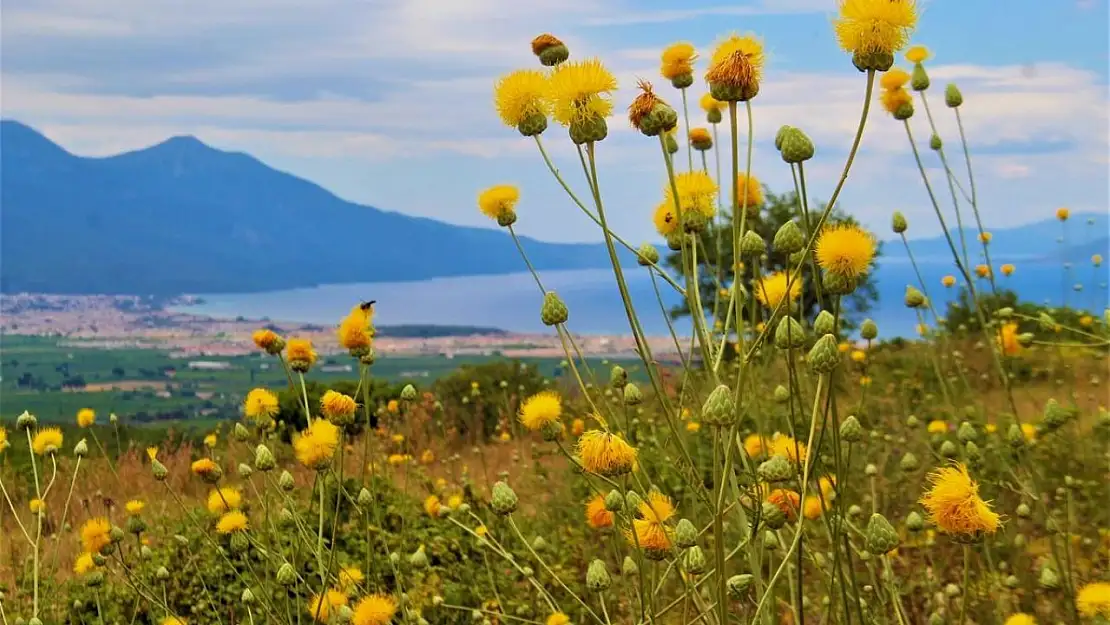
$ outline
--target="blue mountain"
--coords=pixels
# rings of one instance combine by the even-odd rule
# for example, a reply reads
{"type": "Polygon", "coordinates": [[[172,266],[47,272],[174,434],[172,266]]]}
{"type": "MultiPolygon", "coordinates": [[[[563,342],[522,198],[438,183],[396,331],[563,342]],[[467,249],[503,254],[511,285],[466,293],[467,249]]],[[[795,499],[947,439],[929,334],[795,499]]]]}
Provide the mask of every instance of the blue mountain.
{"type": "MultiPolygon", "coordinates": [[[[105,158],[75,156],[24,124],[8,120],[0,122],[0,292],[31,292],[175,295],[183,293],[244,292],[348,282],[419,280],[433,277],[518,272],[524,266],[508,234],[502,231],[457,226],[351,203],[308,181],[274,169],[247,154],[219,151],[190,136],[175,137],[152,147],[105,158]]],[[[521,241],[537,269],[582,269],[608,266],[608,258],[601,244],[551,244],[525,238],[521,241]]]]}

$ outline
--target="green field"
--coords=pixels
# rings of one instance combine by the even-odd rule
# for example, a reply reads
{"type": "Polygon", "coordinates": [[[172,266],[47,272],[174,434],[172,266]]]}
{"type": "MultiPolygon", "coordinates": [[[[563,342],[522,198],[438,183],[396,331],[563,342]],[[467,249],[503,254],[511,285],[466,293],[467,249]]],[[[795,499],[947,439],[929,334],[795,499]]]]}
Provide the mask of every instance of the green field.
{"type": "MultiPolygon", "coordinates": [[[[78,409],[88,407],[103,415],[114,413],[131,424],[189,421],[193,425],[237,417],[244,394],[253,386],[284,387],[287,380],[276,360],[262,354],[232,357],[172,358],[167,350],[139,348],[104,349],[99,347],[82,347],[79,342],[53,337],[6,335],[0,338],[0,423],[9,422],[26,409],[45,422],[70,422],[78,409]],[[217,370],[189,369],[188,362],[197,360],[226,363],[228,368],[217,370]]],[[[372,369],[374,376],[391,381],[408,381],[421,388],[467,364],[480,364],[503,359],[499,355],[485,356],[381,356],[372,369]]],[[[352,363],[346,356],[324,357],[307,377],[320,382],[356,378],[354,371],[328,371],[328,367],[342,367],[352,363]]],[[[544,376],[556,376],[560,359],[534,358],[521,361],[536,365],[544,376]]]]}

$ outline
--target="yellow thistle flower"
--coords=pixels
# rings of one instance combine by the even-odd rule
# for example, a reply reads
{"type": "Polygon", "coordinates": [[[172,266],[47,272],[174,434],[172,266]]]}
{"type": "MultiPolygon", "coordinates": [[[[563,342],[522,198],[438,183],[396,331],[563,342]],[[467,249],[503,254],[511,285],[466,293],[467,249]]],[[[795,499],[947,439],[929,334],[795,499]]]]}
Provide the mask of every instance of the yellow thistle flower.
{"type": "Polygon", "coordinates": [[[770,442],[770,455],[775,456],[782,456],[794,463],[798,463],[800,459],[805,459],[806,455],[806,446],[803,442],[798,441],[787,435],[776,433],[772,438],[770,442]]]}
{"type": "Polygon", "coordinates": [[[48,453],[56,453],[61,447],[63,443],[63,435],[60,429],[55,427],[40,429],[34,436],[32,442],[32,448],[35,454],[42,456],[48,453]]]}
{"type": "Polygon", "coordinates": [[[999,332],[998,343],[1004,355],[1009,356],[1015,356],[1021,353],[1023,348],[1018,339],[1018,324],[1011,322],[1003,325],[999,332]]]}
{"type": "Polygon", "coordinates": [[[883,107],[889,114],[894,115],[904,104],[912,104],[912,95],[904,88],[889,90],[884,90],[880,95],[880,101],[883,107]]]}
{"type": "Polygon", "coordinates": [[[691,143],[698,143],[711,142],[712,138],[708,129],[700,127],[695,127],[690,130],[689,135],[689,139],[691,143]]]}
{"type": "Polygon", "coordinates": [[[562,414],[560,397],[555,391],[543,391],[527,398],[520,407],[519,414],[519,420],[524,427],[532,431],[537,431],[545,427],[558,422],[562,414]]]}
{"type": "Polygon", "coordinates": [[[484,525],[480,525],[473,531],[480,537],[485,537],[488,533],[488,528],[484,525]]]}
{"type": "Polygon", "coordinates": [[[704,112],[709,113],[712,111],[723,111],[727,106],[727,102],[722,102],[716,99],[711,94],[707,93],[700,97],[699,104],[704,112]]]}
{"type": "Polygon", "coordinates": [[[744,439],[743,444],[746,454],[751,458],[755,458],[759,456],[763,453],[763,438],[758,434],[750,434],[744,439]]]}
{"type": "Polygon", "coordinates": [[[330,464],[339,443],[339,428],[333,424],[323,419],[315,419],[299,436],[294,439],[293,445],[296,458],[305,467],[318,470],[326,467],[330,464]]]}
{"type": "Polygon", "coordinates": [[[685,428],[687,432],[694,433],[698,432],[700,429],[700,423],[695,421],[691,421],[686,424],[685,428]]]}
{"type": "Polygon", "coordinates": [[[434,463],[436,458],[434,453],[430,449],[422,451],[420,458],[420,462],[425,465],[434,463]]]}
{"type": "Polygon", "coordinates": [[[131,499],[125,503],[125,509],[128,514],[133,516],[140,514],[145,507],[145,503],[140,500],[131,499]]]}
{"type": "Polygon", "coordinates": [[[32,514],[38,514],[46,509],[45,503],[41,499],[35,498],[29,502],[29,509],[32,514]]]}
{"type": "Polygon", "coordinates": [[[991,275],[992,272],[990,267],[984,264],[980,264],[975,267],[976,274],[981,278],[985,278],[991,275]]]}
{"type": "Polygon", "coordinates": [[[1076,605],[1079,612],[1083,615],[1089,617],[1101,616],[1110,619],[1110,583],[1102,582],[1091,582],[1082,587],[1077,594],[1076,605]]]}
{"type": "Polygon", "coordinates": [[[104,517],[96,517],[86,521],[82,526],[80,531],[83,550],[88,553],[93,554],[97,554],[111,542],[110,534],[111,530],[111,525],[108,519],[104,517]]]}
{"type": "Polygon", "coordinates": [[[733,33],[716,45],[713,51],[705,78],[714,97],[721,100],[738,101],[752,99],[758,92],[765,59],[762,41],[750,34],[742,36],[733,33]]]}
{"type": "Polygon", "coordinates": [[[852,347],[850,343],[846,341],[843,341],[838,344],[838,351],[843,354],[848,353],[852,347]]]}
{"type": "Polygon", "coordinates": [[[274,417],[280,411],[279,401],[276,395],[267,389],[261,388],[255,388],[248,392],[243,405],[243,413],[249,419],[260,424],[274,417]]]}
{"type": "Polygon", "coordinates": [[[1070,216],[1070,212],[1068,208],[1061,207],[1056,210],[1055,215],[1058,220],[1062,221],[1066,221],[1070,216]]]}
{"type": "Polygon", "coordinates": [[[75,560],[73,569],[75,574],[82,575],[94,569],[96,565],[91,554],[83,551],[75,560]]]}
{"type": "Polygon", "coordinates": [[[1001,273],[1005,276],[1009,276],[1013,274],[1015,270],[1015,265],[1009,263],[1001,265],[1000,269],[1001,273]]]}
{"type": "Polygon", "coordinates": [[[406,461],[406,456],[402,454],[390,454],[387,459],[387,462],[392,466],[398,466],[404,464],[406,461]]]}
{"type": "Polygon", "coordinates": [[[545,119],[549,113],[550,106],[545,96],[549,86],[548,77],[544,72],[536,70],[517,70],[503,76],[497,81],[494,91],[494,101],[497,112],[502,122],[507,126],[516,128],[542,115],[545,119]]]}
{"type": "Polygon", "coordinates": [[[942,285],[949,288],[956,284],[956,278],[951,275],[947,275],[942,278],[942,285]]]}
{"type": "Polygon", "coordinates": [[[90,427],[95,422],[96,416],[95,412],[89,408],[82,408],[77,412],[76,421],[79,427],[84,428],[90,427]]]}
{"type": "Polygon", "coordinates": [[[391,622],[396,612],[396,603],[390,596],[379,594],[373,594],[362,598],[355,606],[351,620],[352,625],[386,625],[391,622]]]}
{"type": "Polygon", "coordinates": [[[1094,254],[1091,258],[1091,263],[1096,267],[1100,267],[1103,261],[1103,257],[1099,254],[1094,254]]]}
{"type": "Polygon", "coordinates": [[[291,367],[294,371],[305,372],[314,365],[318,357],[317,353],[314,349],[310,340],[301,338],[293,338],[288,341],[286,349],[286,357],[291,367]]]}
{"type": "Polygon", "coordinates": [[[899,68],[895,67],[884,73],[880,79],[880,85],[883,90],[893,91],[901,89],[909,82],[911,77],[909,73],[899,68]]]}
{"type": "Polygon", "coordinates": [[[8,440],[8,434],[6,428],[0,427],[0,453],[7,449],[10,444],[8,440]]]}
{"type": "Polygon", "coordinates": [[[581,436],[585,429],[585,421],[579,418],[577,418],[572,421],[571,428],[571,434],[576,437],[581,436]]]}
{"type": "Polygon", "coordinates": [[[387,402],[387,406],[386,408],[389,413],[394,414],[398,413],[399,409],[399,403],[397,399],[392,399],[387,402]]]}
{"type": "Polygon", "coordinates": [[[942,420],[931,420],[927,426],[927,432],[931,434],[943,434],[948,432],[948,424],[942,420]]]}
{"type": "Polygon", "coordinates": [[[245,514],[238,510],[232,510],[223,514],[217,522],[215,530],[220,534],[225,535],[246,530],[248,526],[248,520],[245,514]]]}
{"type": "Polygon", "coordinates": [[[585,516],[587,524],[594,529],[601,529],[611,527],[614,522],[614,514],[606,509],[604,498],[601,494],[597,494],[587,502],[585,510],[585,516]]]}
{"type": "Polygon", "coordinates": [[[464,497],[460,494],[456,493],[449,496],[447,500],[446,506],[450,509],[454,510],[461,506],[464,502],[464,497]]]}
{"type": "Polygon", "coordinates": [[[207,499],[207,508],[211,514],[220,514],[241,508],[242,498],[241,493],[238,488],[230,487],[222,487],[211,491],[210,492],[207,499]]]}
{"type": "Polygon", "coordinates": [[[515,216],[515,207],[520,198],[520,191],[515,185],[500,184],[489,187],[480,193],[478,199],[478,206],[481,212],[488,217],[500,223],[506,221],[515,216]]]}
{"type": "Polygon", "coordinates": [[[776,272],[759,279],[755,286],[755,298],[766,307],[772,310],[777,309],[784,298],[788,298],[791,302],[796,300],[800,297],[802,290],[801,280],[797,279],[789,283],[789,291],[788,287],[789,277],[785,272],[776,272]]]}
{"type": "MultiPolygon", "coordinates": [[[[717,203],[717,186],[711,176],[700,170],[680,173],[675,176],[674,186],[677,190],[678,196],[678,206],[681,211],[695,210],[707,219],[712,219],[716,211],[717,203]]],[[[665,205],[675,206],[674,191],[669,183],[664,186],[665,205]]]]}
{"type": "Polygon", "coordinates": [[[335,589],[330,589],[325,592],[323,596],[317,595],[313,595],[308,605],[308,612],[310,616],[320,623],[329,623],[339,607],[348,605],[348,596],[344,593],[335,589]]]}
{"type": "Polygon", "coordinates": [[[443,507],[438,496],[432,494],[427,497],[424,502],[423,507],[426,513],[433,518],[438,517],[443,507]]]}
{"type": "Polygon", "coordinates": [[[173,616],[167,616],[162,619],[159,623],[159,625],[187,625],[187,622],[183,619],[173,616]]]}
{"type": "Polygon", "coordinates": [[[1026,613],[1015,613],[1007,618],[1004,625],[1036,625],[1036,622],[1033,616],[1026,613]]]}
{"type": "Polygon", "coordinates": [[[816,244],[815,255],[818,264],[827,272],[851,279],[855,279],[867,273],[875,253],[876,242],[873,236],[861,228],[851,224],[839,224],[823,230],[816,244]]]}
{"type": "Polygon", "coordinates": [[[872,377],[864,375],[860,377],[859,382],[861,387],[869,387],[872,383],[872,377]]]}
{"type": "Polygon", "coordinates": [[[928,478],[932,487],[920,501],[930,515],[935,525],[949,534],[972,535],[980,533],[994,534],[1000,524],[999,515],[992,511],[987,503],[978,496],[978,484],[972,480],[963,463],[952,466],[940,468],[930,473],[928,478]]]}
{"type": "Polygon", "coordinates": [[[209,433],[204,437],[203,442],[204,446],[210,448],[214,448],[217,444],[218,439],[216,433],[209,433]]]}
{"type": "Polygon", "coordinates": [[[337,329],[337,335],[340,346],[352,352],[364,352],[372,346],[374,334],[372,324],[374,310],[372,305],[364,306],[360,304],[353,307],[346,317],[342,319],[337,329]]]}
{"type": "Polygon", "coordinates": [[[924,46],[920,45],[914,45],[909,48],[905,54],[905,58],[908,62],[916,64],[921,63],[928,59],[930,54],[928,49],[924,46]]]}
{"type": "Polygon", "coordinates": [[[811,495],[807,495],[802,505],[803,515],[806,519],[814,520],[820,517],[823,512],[823,505],[821,501],[817,496],[811,495]]]}
{"type": "Polygon", "coordinates": [[[498,435],[498,440],[502,442],[509,442],[512,438],[511,434],[507,431],[503,431],[498,435]]]}
{"type": "Polygon", "coordinates": [[[341,588],[346,591],[352,590],[357,586],[363,583],[364,579],[364,575],[360,569],[352,566],[353,567],[344,567],[339,570],[337,577],[341,588]]]}
{"type": "Polygon", "coordinates": [[[396,444],[400,445],[404,442],[405,438],[403,434],[393,434],[391,437],[391,441],[396,444]]]}
{"type": "Polygon", "coordinates": [[[744,173],[737,174],[737,187],[740,194],[735,203],[742,209],[746,206],[749,210],[763,205],[764,199],[762,184],[755,175],[749,176],[744,173]]]}
{"type": "Polygon", "coordinates": [[[258,329],[252,335],[252,339],[256,346],[265,351],[269,352],[277,346],[282,340],[280,336],[273,331],[268,329],[258,329]]]}
{"type": "Polygon", "coordinates": [[[914,0],[840,0],[839,15],[834,24],[835,33],[842,49],[855,55],[866,55],[875,54],[892,55],[907,45],[909,37],[917,21],[917,10],[914,0]]]}
{"type": "Polygon", "coordinates": [[[994,423],[988,423],[984,426],[987,433],[993,434],[997,432],[998,426],[994,423]]]}
{"type": "Polygon", "coordinates": [[[768,502],[778,507],[784,514],[790,522],[796,521],[801,501],[800,495],[792,490],[782,489],[775,489],[766,497],[768,502]]]}
{"type": "Polygon", "coordinates": [[[672,202],[664,201],[659,204],[656,208],[653,215],[653,221],[657,231],[661,236],[668,237],[679,231],[680,223],[672,202]]]}
{"type": "Polygon", "coordinates": [[[673,530],[669,527],[668,522],[674,514],[675,510],[669,498],[656,491],[652,491],[648,494],[646,499],[640,503],[637,511],[639,518],[633,519],[631,532],[626,530],[626,537],[630,544],[637,545],[646,552],[657,554],[663,554],[671,550],[673,530]]]}
{"type": "Polygon", "coordinates": [[[159,448],[155,446],[151,446],[146,448],[146,454],[149,460],[152,461],[156,459],[159,448]]]}
{"type": "Polygon", "coordinates": [[[836,480],[835,476],[827,476],[819,478],[818,485],[822,497],[826,500],[831,500],[835,498],[836,494],[836,480]]]}
{"type": "Polygon", "coordinates": [[[619,435],[597,430],[591,430],[586,432],[578,439],[577,450],[579,459],[586,470],[607,477],[614,477],[630,473],[636,466],[637,453],[636,449],[632,447],[619,435]]]}
{"type": "Polygon", "coordinates": [[[851,360],[857,363],[864,363],[867,359],[867,355],[864,351],[860,350],[853,350],[850,355],[851,360]]]}
{"type": "Polygon", "coordinates": [[[554,68],[549,79],[549,89],[548,94],[553,107],[553,116],[561,125],[568,126],[599,118],[606,118],[611,114],[613,106],[610,96],[611,92],[617,89],[617,80],[609,70],[597,59],[588,59],[580,61],[563,62],[554,68]]]}
{"type": "Polygon", "coordinates": [[[345,394],[337,392],[333,390],[328,390],[321,398],[321,411],[324,417],[334,422],[341,422],[353,416],[357,409],[357,403],[353,398],[345,394]]]}
{"type": "Polygon", "coordinates": [[[693,70],[693,64],[697,57],[696,50],[692,44],[685,42],[680,42],[669,45],[663,50],[661,58],[661,75],[669,80],[692,74],[693,70]]]}
{"type": "Polygon", "coordinates": [[[201,458],[191,463],[191,472],[200,477],[207,479],[219,473],[221,468],[210,458],[201,458]]]}
{"type": "Polygon", "coordinates": [[[990,243],[993,237],[992,233],[988,231],[984,231],[978,234],[978,238],[980,242],[986,244],[990,243]]]}

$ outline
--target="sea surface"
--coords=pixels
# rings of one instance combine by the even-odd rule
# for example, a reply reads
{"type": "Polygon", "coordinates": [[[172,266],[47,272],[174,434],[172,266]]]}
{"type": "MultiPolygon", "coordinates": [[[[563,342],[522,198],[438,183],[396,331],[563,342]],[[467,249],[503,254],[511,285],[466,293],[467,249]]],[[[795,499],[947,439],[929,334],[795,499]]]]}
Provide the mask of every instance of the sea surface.
{"type": "MultiPolygon", "coordinates": [[[[483,326],[524,333],[547,332],[540,320],[541,292],[529,273],[504,275],[453,277],[414,282],[367,282],[244,294],[198,294],[205,302],[177,310],[217,317],[269,318],[275,320],[334,324],[358,301],[376,299],[377,325],[419,324],[483,326]]],[[[543,287],[558,293],[570,310],[568,325],[572,332],[590,335],[629,335],[628,322],[611,269],[542,272],[543,287]]],[[[1089,265],[1074,267],[1066,283],[1061,263],[1003,258],[995,263],[1012,262],[1018,267],[1011,277],[998,276],[999,288],[1015,289],[1023,300],[1059,306],[1066,292],[1068,306],[1100,311],[1107,305],[1107,266],[1096,270],[1089,265]],[[1076,283],[1083,285],[1081,291],[1073,290],[1076,283]]],[[[902,304],[905,286],[919,284],[911,264],[903,258],[885,257],[876,271],[879,300],[868,314],[879,325],[881,337],[914,336],[917,322],[915,313],[902,304]]],[[[625,270],[631,297],[647,334],[666,335],[669,331],[652,280],[647,271],[638,267],[625,270]]],[[[957,288],[945,289],[940,278],[957,272],[950,260],[919,259],[918,264],[928,292],[943,316],[944,303],[956,296],[957,288]]],[[[659,293],[667,310],[679,302],[677,293],[663,281],[657,280],[659,293]]],[[[685,336],[689,331],[689,320],[675,322],[677,331],[685,336]]]]}

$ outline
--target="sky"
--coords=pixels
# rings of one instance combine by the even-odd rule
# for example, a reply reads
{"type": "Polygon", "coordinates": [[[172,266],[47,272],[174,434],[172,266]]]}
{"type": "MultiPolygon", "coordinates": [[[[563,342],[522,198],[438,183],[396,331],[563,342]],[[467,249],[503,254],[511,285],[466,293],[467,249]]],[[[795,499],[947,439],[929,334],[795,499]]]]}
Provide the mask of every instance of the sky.
{"type": "MultiPolygon", "coordinates": [[[[773,148],[773,137],[782,123],[802,128],[814,139],[818,153],[806,166],[811,198],[826,199],[840,174],[861,109],[865,81],[832,36],[837,0],[311,0],[5,0],[0,29],[0,115],[29,124],[77,155],[100,156],[143,148],[175,135],[190,134],[217,148],[250,153],[273,167],[307,178],[348,200],[458,224],[494,227],[476,208],[476,193],[491,184],[510,183],[521,186],[518,232],[548,241],[598,241],[601,233],[567,198],[543,164],[534,143],[501,124],[491,103],[496,78],[514,69],[538,67],[528,44],[537,33],[550,32],[567,42],[573,58],[599,57],[619,79],[609,137],[598,146],[600,185],[613,229],[632,241],[655,239],[650,214],[660,199],[666,172],[655,141],[634,133],[623,116],[639,78],[654,82],[658,93],[678,108],[682,96],[658,75],[661,48],[678,40],[694,43],[701,55],[691,96],[691,126],[705,125],[695,100],[706,90],[700,78],[715,40],[734,32],[762,37],[768,54],[761,91],[752,103],[754,129],[753,173],[777,193],[792,189],[791,173],[773,148]]],[[[1080,213],[1108,211],[1108,45],[1110,26],[1106,0],[934,0],[920,2],[921,17],[912,41],[930,48],[931,109],[954,169],[965,173],[954,116],[943,104],[943,85],[955,81],[964,95],[963,114],[984,221],[992,228],[1047,219],[1059,205],[1080,213]]],[[[875,108],[840,205],[884,237],[894,209],[907,214],[914,237],[940,233],[901,124],[875,108]]],[[[586,191],[580,165],[564,129],[553,124],[543,138],[560,170],[581,195],[586,191]]],[[[911,125],[918,140],[928,141],[928,122],[919,103],[911,125]]],[[[938,158],[925,147],[924,158],[936,185],[944,182],[938,158]]],[[[687,167],[684,148],[676,162],[687,167]]]]}

